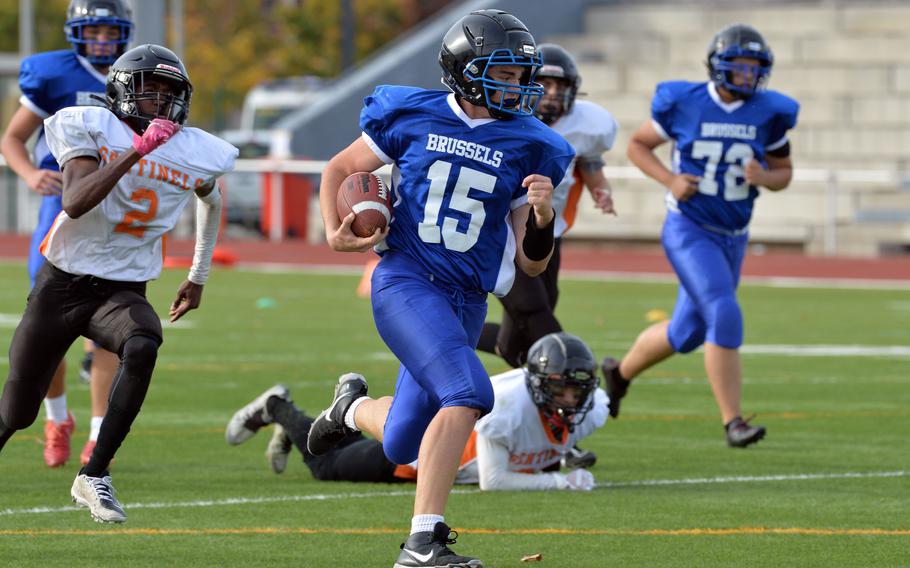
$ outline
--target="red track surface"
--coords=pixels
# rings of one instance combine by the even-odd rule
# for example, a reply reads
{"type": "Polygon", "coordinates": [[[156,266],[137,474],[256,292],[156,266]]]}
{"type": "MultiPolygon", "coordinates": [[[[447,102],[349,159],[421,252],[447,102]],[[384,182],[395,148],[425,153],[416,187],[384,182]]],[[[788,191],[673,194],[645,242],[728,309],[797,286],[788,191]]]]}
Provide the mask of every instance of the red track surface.
{"type": "MultiPolygon", "coordinates": [[[[877,259],[863,259],[836,257],[811,257],[790,253],[769,253],[764,255],[748,255],[742,273],[748,277],[780,277],[889,280],[905,280],[910,287],[910,257],[889,257],[877,259]]],[[[336,253],[324,245],[313,246],[297,240],[274,244],[266,241],[229,240],[223,242],[220,247],[236,256],[238,263],[265,263],[295,266],[317,265],[356,266],[363,264],[372,256],[368,254],[336,253]]],[[[595,245],[575,243],[564,243],[562,265],[564,270],[649,274],[671,274],[670,266],[661,252],[636,249],[625,251],[616,250],[616,246],[602,247],[595,245]]],[[[20,235],[0,235],[0,259],[26,259],[29,237],[20,235]]],[[[191,257],[193,249],[192,241],[170,241],[167,247],[169,258],[191,257]]]]}

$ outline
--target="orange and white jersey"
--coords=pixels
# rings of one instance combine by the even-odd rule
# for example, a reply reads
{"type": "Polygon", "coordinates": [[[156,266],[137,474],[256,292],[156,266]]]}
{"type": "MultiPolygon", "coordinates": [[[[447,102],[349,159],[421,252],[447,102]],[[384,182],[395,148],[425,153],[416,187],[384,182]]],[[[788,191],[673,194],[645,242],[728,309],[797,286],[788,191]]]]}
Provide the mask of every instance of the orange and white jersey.
{"type": "Polygon", "coordinates": [[[579,199],[584,188],[580,180],[575,175],[575,166],[580,162],[602,160],[602,154],[612,147],[617,131],[617,122],[609,112],[597,104],[583,100],[576,100],[571,113],[561,118],[551,127],[569,142],[576,152],[576,157],[567,170],[564,179],[555,187],[553,197],[553,206],[556,212],[555,236],[560,238],[574,223],[579,199]]]}
{"type": "MultiPolygon", "coordinates": [[[[72,274],[89,274],[109,280],[140,282],[158,278],[163,262],[162,236],[173,228],[195,189],[232,170],[239,151],[232,145],[200,129],[185,127],[157,149],[142,158],[119,181],[101,203],[78,219],[72,219],[64,211],[59,214],[41,247],[42,254],[56,267],[72,274]]],[[[134,131],[105,107],[71,107],[59,111],[44,122],[48,146],[62,169],[71,158],[87,156],[96,158],[104,165],[132,146],[134,131]]]]}
{"type": "Polygon", "coordinates": [[[536,473],[559,461],[577,441],[591,434],[606,422],[608,415],[608,397],[601,388],[595,390],[593,407],[571,433],[565,430],[558,440],[547,425],[541,411],[534,403],[528,390],[523,369],[515,369],[492,377],[495,398],[494,409],[479,421],[463,458],[457,481],[461,483],[477,482],[478,474],[475,451],[473,456],[468,455],[476,443],[475,436],[481,436],[508,449],[508,471],[516,473],[536,473]]]}

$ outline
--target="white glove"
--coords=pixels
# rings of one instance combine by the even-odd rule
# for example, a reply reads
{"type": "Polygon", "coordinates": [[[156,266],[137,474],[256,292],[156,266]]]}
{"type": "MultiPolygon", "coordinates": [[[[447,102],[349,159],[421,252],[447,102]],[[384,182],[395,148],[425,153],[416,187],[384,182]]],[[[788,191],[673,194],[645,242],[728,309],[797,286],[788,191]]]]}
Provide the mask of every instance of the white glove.
{"type": "Polygon", "coordinates": [[[594,487],[595,483],[595,479],[592,473],[585,469],[576,469],[565,476],[566,481],[568,484],[568,489],[579,491],[591,491],[594,487]]]}

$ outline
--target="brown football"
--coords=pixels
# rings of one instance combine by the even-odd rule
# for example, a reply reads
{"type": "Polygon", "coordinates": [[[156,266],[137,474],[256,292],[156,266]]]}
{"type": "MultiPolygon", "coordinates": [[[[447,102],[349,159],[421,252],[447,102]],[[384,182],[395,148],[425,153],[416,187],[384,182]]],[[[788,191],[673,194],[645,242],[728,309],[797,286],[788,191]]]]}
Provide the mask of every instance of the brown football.
{"type": "Polygon", "coordinates": [[[390,192],[383,182],[370,172],[357,172],[347,177],[342,183],[337,196],[337,211],[340,219],[344,219],[351,212],[355,213],[355,218],[352,224],[352,230],[358,237],[368,237],[373,235],[377,229],[384,229],[389,223],[391,219],[391,209],[390,192]]]}

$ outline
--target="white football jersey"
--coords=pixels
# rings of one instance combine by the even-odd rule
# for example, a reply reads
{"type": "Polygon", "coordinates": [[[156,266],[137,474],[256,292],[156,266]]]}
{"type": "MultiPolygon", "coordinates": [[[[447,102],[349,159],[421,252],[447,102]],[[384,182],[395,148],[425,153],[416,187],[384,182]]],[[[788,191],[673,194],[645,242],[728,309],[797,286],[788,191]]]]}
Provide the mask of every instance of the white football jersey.
{"type": "Polygon", "coordinates": [[[602,154],[610,149],[613,145],[617,131],[617,122],[609,112],[597,104],[583,100],[576,100],[571,113],[562,117],[551,127],[568,141],[575,150],[576,156],[567,170],[564,179],[555,187],[553,197],[553,206],[556,213],[555,236],[560,238],[574,223],[578,202],[583,186],[575,177],[575,166],[579,161],[602,160],[602,154]]]}
{"type": "MultiPolygon", "coordinates": [[[[521,473],[536,473],[559,461],[577,441],[591,434],[606,422],[608,415],[608,397],[601,388],[595,390],[593,407],[571,433],[565,431],[561,439],[556,439],[545,422],[539,409],[534,403],[528,390],[523,369],[515,369],[492,377],[495,398],[494,409],[480,420],[475,427],[475,433],[498,442],[509,449],[509,471],[521,473]]],[[[476,476],[476,460],[462,462],[458,482],[467,483],[467,479],[476,476]]]]}
{"type": "MultiPolygon", "coordinates": [[[[210,182],[232,169],[239,149],[200,129],[185,127],[157,149],[142,158],[117,184],[101,203],[77,219],[72,219],[64,211],[59,214],[41,247],[43,255],[58,269],[77,275],[89,274],[109,280],[139,282],[158,278],[163,262],[162,236],[173,228],[196,188],[210,182]]],[[[70,107],[59,111],[45,121],[45,132],[50,149],[62,169],[68,160],[82,156],[96,157],[104,166],[132,146],[134,131],[105,107],[70,107]]]]}

